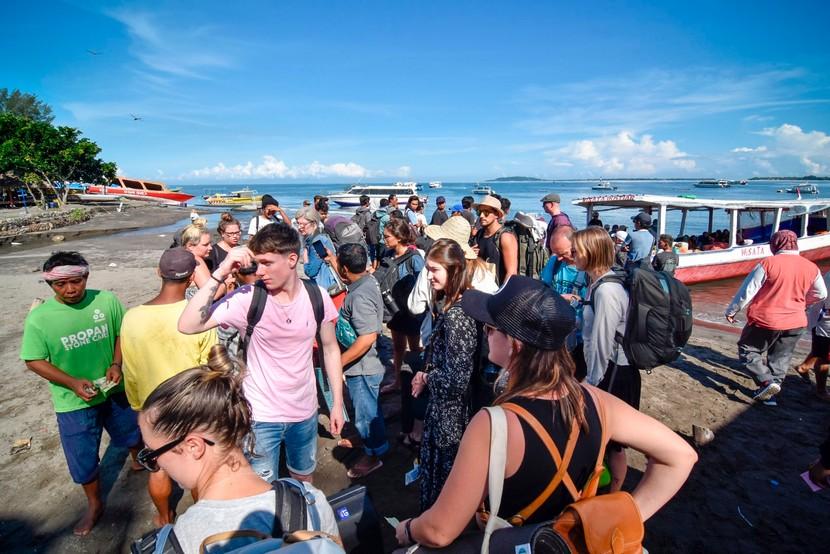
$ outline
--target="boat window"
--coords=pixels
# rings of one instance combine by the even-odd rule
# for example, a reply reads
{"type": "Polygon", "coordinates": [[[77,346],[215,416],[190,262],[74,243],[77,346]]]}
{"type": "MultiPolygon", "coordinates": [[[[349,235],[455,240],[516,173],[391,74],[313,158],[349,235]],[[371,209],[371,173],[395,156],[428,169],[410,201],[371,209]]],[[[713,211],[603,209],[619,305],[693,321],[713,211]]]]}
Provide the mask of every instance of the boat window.
{"type": "Polygon", "coordinates": [[[144,182],[144,187],[145,185],[146,190],[155,191],[162,191],[164,190],[164,186],[162,184],[158,183],[148,182],[144,182]]]}
{"type": "Polygon", "coordinates": [[[132,189],[141,190],[145,190],[141,182],[127,179],[122,179],[121,182],[125,188],[132,189]]]}
{"type": "Polygon", "coordinates": [[[816,235],[828,233],[830,230],[830,226],[828,226],[828,215],[830,215],[830,206],[815,206],[810,208],[810,212],[808,224],[808,235],[816,235]]]}
{"type": "MultiPolygon", "coordinates": [[[[744,210],[739,213],[738,229],[741,234],[742,241],[752,241],[751,244],[764,243],[769,242],[772,232],[775,216],[775,210],[771,209],[760,209],[756,210],[744,210]]],[[[784,226],[784,221],[785,215],[782,214],[781,229],[788,228],[784,226]]]]}

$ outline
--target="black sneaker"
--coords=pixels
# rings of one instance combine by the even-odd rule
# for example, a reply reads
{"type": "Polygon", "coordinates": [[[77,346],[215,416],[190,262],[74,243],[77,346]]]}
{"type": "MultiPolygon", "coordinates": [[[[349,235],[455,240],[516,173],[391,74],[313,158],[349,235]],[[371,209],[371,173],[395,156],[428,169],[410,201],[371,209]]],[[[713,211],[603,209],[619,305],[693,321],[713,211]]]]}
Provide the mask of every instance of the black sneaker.
{"type": "Polygon", "coordinates": [[[765,385],[761,385],[758,390],[754,393],[752,397],[754,401],[761,402],[769,400],[781,391],[781,387],[777,382],[771,381],[765,385]]]}

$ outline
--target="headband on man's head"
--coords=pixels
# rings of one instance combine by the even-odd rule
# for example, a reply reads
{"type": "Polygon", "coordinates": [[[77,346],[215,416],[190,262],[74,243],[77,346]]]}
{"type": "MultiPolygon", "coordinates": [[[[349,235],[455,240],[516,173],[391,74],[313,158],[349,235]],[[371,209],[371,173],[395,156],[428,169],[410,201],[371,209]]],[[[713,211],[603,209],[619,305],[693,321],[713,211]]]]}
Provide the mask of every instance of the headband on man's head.
{"type": "Polygon", "coordinates": [[[61,265],[53,267],[51,270],[42,272],[42,278],[48,282],[69,278],[82,277],[88,275],[89,271],[89,265],[61,265]]]}

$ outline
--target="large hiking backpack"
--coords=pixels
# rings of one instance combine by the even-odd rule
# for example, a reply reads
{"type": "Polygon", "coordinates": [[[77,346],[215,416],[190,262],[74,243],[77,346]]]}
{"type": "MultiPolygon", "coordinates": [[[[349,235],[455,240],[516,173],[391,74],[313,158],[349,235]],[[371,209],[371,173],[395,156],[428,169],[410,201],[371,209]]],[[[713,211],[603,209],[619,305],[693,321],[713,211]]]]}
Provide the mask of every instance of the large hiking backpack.
{"type": "Polygon", "coordinates": [[[408,296],[414,287],[417,275],[414,269],[413,258],[419,253],[414,249],[409,249],[406,253],[396,259],[393,254],[382,259],[374,274],[379,285],[384,305],[383,321],[388,322],[398,312],[406,309],[408,296]],[[399,268],[403,264],[407,269],[407,275],[401,278],[399,276],[399,268]]]}
{"type": "MultiPolygon", "coordinates": [[[[527,227],[517,220],[506,221],[502,229],[513,233],[516,237],[518,245],[518,275],[528,276],[532,278],[539,279],[543,269],[549,258],[549,254],[543,243],[543,238],[537,239],[532,229],[527,227]]],[[[496,233],[499,241],[501,235],[504,231],[500,231],[496,233]]]]}
{"type": "MultiPolygon", "coordinates": [[[[342,553],[343,549],[321,532],[321,517],[315,505],[316,500],[313,494],[300,482],[289,478],[283,478],[270,483],[275,493],[275,511],[274,522],[270,537],[258,531],[242,529],[213,534],[203,539],[202,547],[218,542],[222,542],[236,538],[251,538],[256,540],[250,544],[225,552],[230,552],[242,554],[274,551],[297,552],[342,553]],[[290,535],[308,537],[292,544],[297,545],[308,542],[305,546],[292,546],[290,535]]],[[[131,545],[131,554],[183,554],[183,549],[175,534],[173,524],[167,524],[161,528],[146,534],[131,545]]]]}
{"type": "Polygon", "coordinates": [[[344,216],[333,215],[327,218],[324,225],[324,232],[331,238],[336,250],[345,244],[360,244],[365,247],[366,245],[362,231],[355,222],[344,216]]]}
{"type": "Polygon", "coordinates": [[[356,212],[351,219],[360,229],[367,244],[376,244],[369,241],[369,237],[371,222],[373,215],[371,209],[360,207],[356,212]]]}
{"type": "Polygon", "coordinates": [[[623,348],[630,365],[638,369],[649,370],[657,366],[671,362],[678,358],[682,349],[687,343],[692,331],[693,323],[692,301],[688,287],[668,273],[644,268],[636,268],[627,272],[616,272],[600,279],[595,290],[605,281],[622,283],[629,295],[629,301],[625,331],[621,337],[618,333],[616,339],[623,348]]]}
{"type": "MultiPolygon", "coordinates": [[[[369,245],[376,245],[380,243],[382,235],[380,226],[381,224],[381,219],[377,210],[372,213],[367,226],[365,239],[369,245]]],[[[383,215],[386,215],[385,210],[383,215]]]]}

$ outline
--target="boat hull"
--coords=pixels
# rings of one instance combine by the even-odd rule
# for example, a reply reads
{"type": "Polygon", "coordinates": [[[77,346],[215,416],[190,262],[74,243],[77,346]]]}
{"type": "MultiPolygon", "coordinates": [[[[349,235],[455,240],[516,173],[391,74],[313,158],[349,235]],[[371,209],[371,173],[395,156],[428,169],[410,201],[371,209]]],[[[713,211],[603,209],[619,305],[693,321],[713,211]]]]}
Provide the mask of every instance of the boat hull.
{"type": "Polygon", "coordinates": [[[179,206],[184,204],[193,198],[193,196],[185,193],[168,191],[153,191],[134,189],[123,187],[91,185],[86,188],[90,194],[99,194],[116,195],[134,199],[158,202],[162,204],[179,206]]]}
{"type": "MultiPolygon", "coordinates": [[[[746,275],[753,270],[760,260],[772,254],[768,244],[737,246],[730,249],[681,254],[678,267],[675,271],[675,277],[687,285],[704,282],[741,277],[746,275]]],[[[814,262],[830,258],[830,233],[811,237],[799,238],[800,255],[814,262]]]]}

